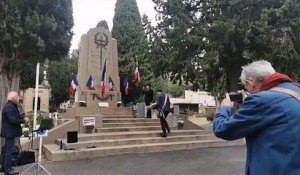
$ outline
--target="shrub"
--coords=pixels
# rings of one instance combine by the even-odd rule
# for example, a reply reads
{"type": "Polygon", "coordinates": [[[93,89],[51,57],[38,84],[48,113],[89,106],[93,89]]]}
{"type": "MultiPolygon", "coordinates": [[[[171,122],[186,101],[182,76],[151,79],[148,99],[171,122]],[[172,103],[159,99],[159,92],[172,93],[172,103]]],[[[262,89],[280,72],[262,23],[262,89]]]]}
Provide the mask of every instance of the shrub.
{"type": "Polygon", "coordinates": [[[206,112],[206,114],[205,115],[208,121],[213,121],[215,114],[214,112],[206,112]]]}
{"type": "MultiPolygon", "coordinates": [[[[24,124],[24,127],[29,128],[29,131],[32,131],[33,129],[33,125],[34,115],[32,114],[27,115],[28,119],[29,117],[29,122],[24,124]]],[[[44,115],[40,114],[41,115],[37,116],[36,123],[36,125],[40,125],[41,121],[46,118],[44,115]]],[[[53,129],[54,124],[52,127],[53,129]]]]}

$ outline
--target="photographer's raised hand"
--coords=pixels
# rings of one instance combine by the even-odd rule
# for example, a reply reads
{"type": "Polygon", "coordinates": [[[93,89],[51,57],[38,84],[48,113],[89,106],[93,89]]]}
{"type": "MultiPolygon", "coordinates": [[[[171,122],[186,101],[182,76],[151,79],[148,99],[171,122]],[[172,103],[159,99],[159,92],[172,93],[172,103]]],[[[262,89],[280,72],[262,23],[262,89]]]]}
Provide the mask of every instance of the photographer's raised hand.
{"type": "Polygon", "coordinates": [[[234,104],[230,99],[229,96],[228,92],[227,94],[226,92],[225,97],[222,101],[221,103],[221,107],[228,107],[233,108],[234,104]]]}

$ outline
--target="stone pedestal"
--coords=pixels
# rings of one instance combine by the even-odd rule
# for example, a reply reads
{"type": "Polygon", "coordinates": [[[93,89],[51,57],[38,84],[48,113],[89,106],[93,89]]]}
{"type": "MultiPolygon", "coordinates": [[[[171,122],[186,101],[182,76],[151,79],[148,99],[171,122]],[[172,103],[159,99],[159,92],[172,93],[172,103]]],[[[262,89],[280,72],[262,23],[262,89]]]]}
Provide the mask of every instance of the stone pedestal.
{"type": "Polygon", "coordinates": [[[174,115],[179,115],[179,105],[173,105],[174,111],[174,115]]]}
{"type": "Polygon", "coordinates": [[[169,113],[168,117],[166,119],[167,123],[168,121],[169,127],[177,127],[178,125],[178,123],[176,115],[175,115],[171,113],[169,113]]]}
{"type": "Polygon", "coordinates": [[[136,109],[138,117],[141,118],[145,118],[146,116],[146,107],[145,103],[137,103],[136,105],[136,109]]]}

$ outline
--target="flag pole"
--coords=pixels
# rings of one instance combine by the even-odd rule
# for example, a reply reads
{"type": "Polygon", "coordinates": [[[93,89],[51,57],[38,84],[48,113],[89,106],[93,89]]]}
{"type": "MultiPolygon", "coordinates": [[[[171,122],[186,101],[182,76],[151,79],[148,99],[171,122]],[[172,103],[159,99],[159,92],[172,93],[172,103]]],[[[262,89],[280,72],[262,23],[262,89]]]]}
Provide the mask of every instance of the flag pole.
{"type": "MultiPolygon", "coordinates": [[[[80,86],[79,82],[78,82],[78,86],[77,86],[81,92],[81,96],[83,96],[83,91],[82,88],[80,86]]],[[[77,80],[77,81],[79,81],[77,80]]],[[[76,76],[77,77],[77,76],[76,76]]],[[[76,79],[77,79],[77,78],[76,79]]]]}
{"type": "Polygon", "coordinates": [[[138,67],[138,58],[136,55],[134,60],[135,60],[134,76],[134,98],[133,96],[134,105],[138,104],[137,103],[137,98],[139,94],[138,93],[138,86],[140,82],[139,72],[138,67]]]}
{"type": "Polygon", "coordinates": [[[36,127],[37,111],[38,97],[38,93],[39,77],[39,73],[40,63],[37,63],[36,70],[36,77],[35,92],[35,96],[34,105],[34,109],[33,124],[33,130],[34,130],[38,129],[36,127]]]}

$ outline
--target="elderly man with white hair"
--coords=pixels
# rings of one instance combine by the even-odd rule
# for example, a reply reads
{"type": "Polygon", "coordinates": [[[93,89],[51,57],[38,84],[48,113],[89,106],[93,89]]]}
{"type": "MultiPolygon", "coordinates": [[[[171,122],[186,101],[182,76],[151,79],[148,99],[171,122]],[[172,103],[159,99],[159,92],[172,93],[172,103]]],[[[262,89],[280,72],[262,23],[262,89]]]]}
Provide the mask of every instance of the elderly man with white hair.
{"type": "Polygon", "coordinates": [[[20,97],[19,96],[17,92],[12,91],[8,93],[7,100],[8,100],[6,104],[4,106],[2,110],[2,122],[1,133],[1,137],[4,137],[5,141],[4,152],[4,157],[3,155],[4,160],[2,160],[2,165],[4,169],[4,174],[7,175],[16,174],[20,174],[12,169],[12,156],[13,150],[15,147],[15,139],[21,136],[22,135],[22,131],[21,124],[26,122],[29,118],[23,118],[20,113],[18,107],[20,97]]]}
{"type": "Polygon", "coordinates": [[[300,175],[300,91],[299,84],[295,83],[286,75],[280,73],[276,73],[273,67],[268,61],[260,60],[251,63],[243,67],[240,79],[250,95],[245,98],[238,110],[233,110],[233,104],[228,97],[223,100],[220,109],[214,118],[213,131],[217,137],[228,140],[233,140],[242,138],[246,138],[247,151],[246,170],[246,175],[300,175]]]}

